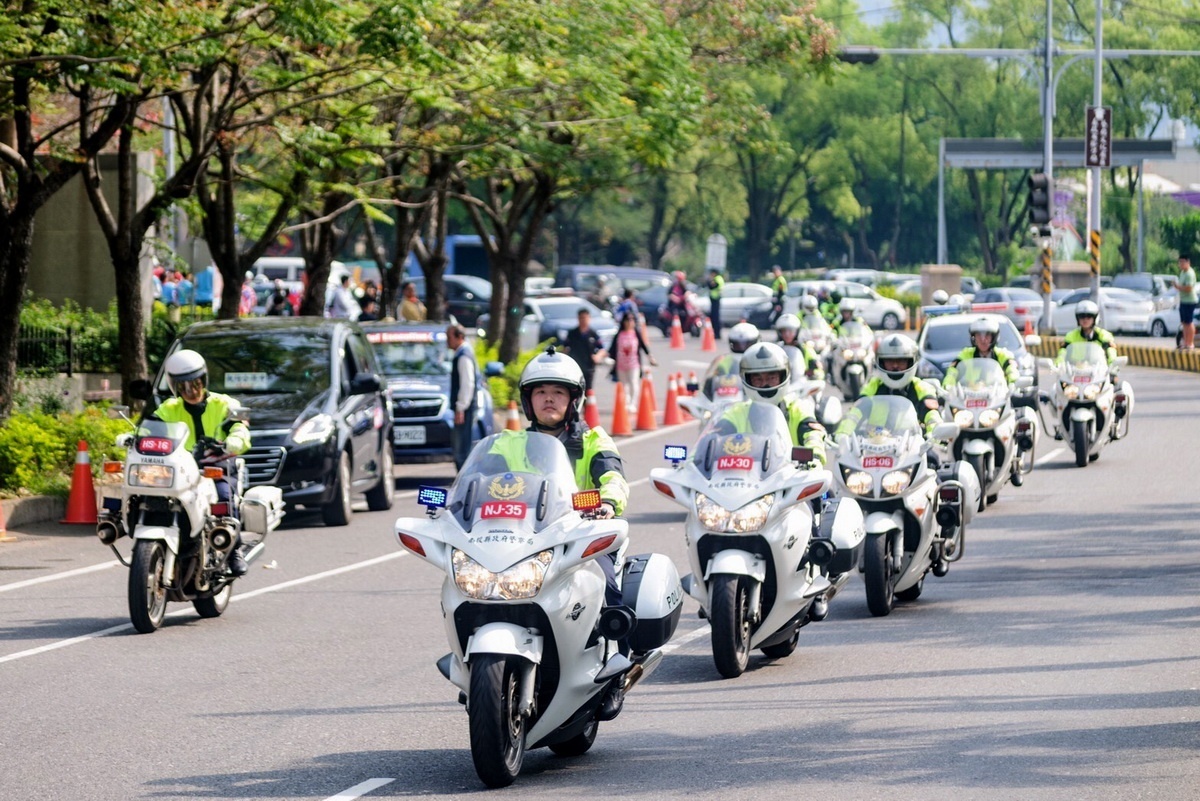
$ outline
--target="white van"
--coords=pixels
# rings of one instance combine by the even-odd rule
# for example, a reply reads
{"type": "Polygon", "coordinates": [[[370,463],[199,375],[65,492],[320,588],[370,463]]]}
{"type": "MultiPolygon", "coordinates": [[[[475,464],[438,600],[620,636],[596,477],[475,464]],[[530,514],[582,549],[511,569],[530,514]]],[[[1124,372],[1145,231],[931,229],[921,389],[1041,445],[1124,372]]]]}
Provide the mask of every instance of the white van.
{"type": "MultiPolygon", "coordinates": [[[[253,268],[253,282],[258,285],[273,285],[275,280],[283,280],[289,292],[304,293],[304,279],[305,261],[302,257],[290,256],[281,257],[261,257],[255,261],[253,268]]],[[[325,305],[327,306],[334,290],[341,282],[342,277],[350,274],[349,268],[341,261],[332,261],[325,296],[325,305]]]]}

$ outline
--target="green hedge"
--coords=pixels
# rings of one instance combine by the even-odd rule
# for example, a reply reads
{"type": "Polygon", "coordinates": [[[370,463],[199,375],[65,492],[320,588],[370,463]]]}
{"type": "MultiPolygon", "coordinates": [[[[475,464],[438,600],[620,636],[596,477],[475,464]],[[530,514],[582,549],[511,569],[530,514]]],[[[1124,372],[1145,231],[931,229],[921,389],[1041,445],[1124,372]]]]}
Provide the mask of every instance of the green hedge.
{"type": "Polygon", "coordinates": [[[70,488],[79,441],[88,443],[93,476],[98,478],[104,458],[123,458],[124,450],[116,447],[114,443],[116,436],[129,430],[128,422],[108,418],[102,407],[90,407],[79,413],[46,414],[39,411],[14,413],[0,429],[0,495],[66,495],[70,488]]]}

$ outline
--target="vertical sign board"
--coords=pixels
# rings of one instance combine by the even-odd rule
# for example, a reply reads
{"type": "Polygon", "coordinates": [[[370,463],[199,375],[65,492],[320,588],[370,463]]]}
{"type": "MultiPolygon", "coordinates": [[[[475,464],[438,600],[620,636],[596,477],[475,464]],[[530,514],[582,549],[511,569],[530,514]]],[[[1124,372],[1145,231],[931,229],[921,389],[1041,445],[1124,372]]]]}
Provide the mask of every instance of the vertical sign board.
{"type": "Polygon", "coordinates": [[[1086,143],[1085,166],[1089,168],[1110,168],[1112,159],[1111,120],[1111,106],[1088,106],[1086,110],[1086,143]]]}
{"type": "Polygon", "coordinates": [[[727,240],[721,234],[715,233],[707,238],[705,264],[706,269],[714,269],[720,272],[724,272],[726,268],[727,252],[727,240]]]}

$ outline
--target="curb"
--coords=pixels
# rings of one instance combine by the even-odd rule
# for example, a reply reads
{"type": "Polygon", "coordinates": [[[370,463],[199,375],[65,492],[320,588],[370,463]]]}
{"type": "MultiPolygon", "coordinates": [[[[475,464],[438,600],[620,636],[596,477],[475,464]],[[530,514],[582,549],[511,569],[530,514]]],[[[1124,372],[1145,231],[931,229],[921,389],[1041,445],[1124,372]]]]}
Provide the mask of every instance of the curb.
{"type": "MultiPolygon", "coordinates": [[[[1135,345],[1117,344],[1118,355],[1129,357],[1129,366],[1142,366],[1196,373],[1200,373],[1200,351],[1181,351],[1165,348],[1135,345]]],[[[1037,347],[1029,349],[1035,356],[1051,358],[1056,357],[1063,341],[1063,337],[1053,336],[1042,336],[1042,343],[1037,347]]]]}
{"type": "Polygon", "coordinates": [[[10,531],[17,527],[28,524],[59,520],[65,515],[66,505],[66,499],[53,496],[34,496],[23,498],[9,499],[0,501],[0,506],[3,510],[3,520],[10,531]]]}

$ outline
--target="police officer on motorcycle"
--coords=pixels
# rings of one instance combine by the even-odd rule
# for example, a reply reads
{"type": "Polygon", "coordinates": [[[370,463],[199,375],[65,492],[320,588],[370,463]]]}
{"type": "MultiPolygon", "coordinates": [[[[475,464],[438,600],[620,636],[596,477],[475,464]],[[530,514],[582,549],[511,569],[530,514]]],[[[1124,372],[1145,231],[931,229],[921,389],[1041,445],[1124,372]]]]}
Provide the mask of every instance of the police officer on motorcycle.
{"type": "Polygon", "coordinates": [[[1110,369],[1117,356],[1116,343],[1114,336],[1106,330],[1098,327],[1096,323],[1100,309],[1097,304],[1090,300],[1083,300],[1076,307],[1075,316],[1079,327],[1066,334],[1063,341],[1063,346],[1055,360],[1061,363],[1067,346],[1071,344],[1094,341],[1101,345],[1105,352],[1110,369]]]}
{"type": "MultiPolygon", "coordinates": [[[[175,352],[166,360],[165,369],[168,385],[174,397],[163,402],[150,416],[165,422],[183,422],[189,427],[189,437],[184,446],[192,450],[200,439],[207,439],[220,446],[224,452],[236,456],[249,450],[251,440],[249,428],[244,422],[233,417],[237,402],[229,396],[207,390],[208,372],[205,360],[197,351],[184,349],[175,352]]],[[[237,516],[236,504],[230,501],[238,492],[236,470],[230,472],[227,467],[226,478],[214,480],[218,499],[228,504],[231,516],[237,516]]],[[[240,536],[231,551],[226,565],[233,576],[242,576],[248,571],[248,565],[240,550],[240,536]]]]}
{"type": "Polygon", "coordinates": [[[843,329],[846,324],[853,322],[864,323],[863,318],[858,314],[855,302],[849,298],[842,298],[838,303],[838,318],[832,323],[836,336],[843,336],[843,329]]]}
{"type": "MultiPolygon", "coordinates": [[[[889,334],[878,345],[873,376],[862,389],[861,396],[892,395],[906,397],[913,405],[928,435],[941,421],[940,406],[936,387],[916,377],[918,354],[917,344],[910,338],[899,334],[889,334]]],[[[836,430],[837,435],[852,434],[861,420],[862,414],[857,405],[851,407],[836,430]]]]}
{"type": "Polygon", "coordinates": [[[958,367],[961,361],[973,358],[989,358],[999,362],[1011,390],[1019,377],[1019,372],[1014,355],[1005,348],[995,347],[995,342],[999,332],[999,323],[993,319],[982,317],[971,322],[968,330],[972,345],[962,350],[952,361],[946,371],[943,382],[947,386],[956,383],[958,378],[958,367]]]}
{"type": "Polygon", "coordinates": [[[782,314],[775,324],[779,344],[786,350],[791,349],[799,351],[805,361],[805,377],[811,380],[825,380],[825,372],[821,364],[821,360],[810,343],[799,339],[799,331],[801,327],[801,320],[795,314],[782,314]]]}

